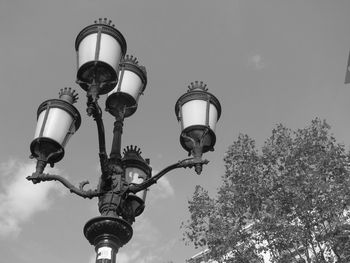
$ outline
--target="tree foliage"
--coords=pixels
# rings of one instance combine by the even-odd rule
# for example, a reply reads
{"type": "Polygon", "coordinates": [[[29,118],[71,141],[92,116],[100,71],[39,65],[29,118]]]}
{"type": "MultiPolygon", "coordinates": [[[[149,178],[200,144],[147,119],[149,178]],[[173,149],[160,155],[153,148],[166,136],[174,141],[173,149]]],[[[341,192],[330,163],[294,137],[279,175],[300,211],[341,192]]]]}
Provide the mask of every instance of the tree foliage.
{"type": "Polygon", "coordinates": [[[225,173],[222,177],[222,183],[215,198],[210,197],[207,191],[198,185],[189,204],[190,220],[183,225],[185,239],[197,247],[210,247],[211,257],[221,262],[252,263],[264,262],[262,255],[266,252],[270,257],[270,261],[275,263],[292,262],[322,263],[331,262],[350,262],[350,242],[349,238],[350,228],[349,220],[350,190],[349,162],[350,156],[343,145],[339,144],[330,133],[330,126],[324,121],[315,118],[308,127],[294,131],[280,124],[272,130],[272,134],[265,142],[260,152],[255,145],[255,141],[246,135],[240,135],[228,149],[224,158],[225,166],[225,173]]]}

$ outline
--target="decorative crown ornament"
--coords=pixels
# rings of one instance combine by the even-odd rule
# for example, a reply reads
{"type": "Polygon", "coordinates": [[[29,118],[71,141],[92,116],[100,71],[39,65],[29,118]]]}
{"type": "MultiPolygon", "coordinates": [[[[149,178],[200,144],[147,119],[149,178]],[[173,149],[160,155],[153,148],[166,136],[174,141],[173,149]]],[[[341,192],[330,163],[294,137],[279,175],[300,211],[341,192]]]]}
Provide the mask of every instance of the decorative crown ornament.
{"type": "Polygon", "coordinates": [[[60,99],[68,102],[72,104],[76,103],[78,99],[78,95],[75,91],[75,90],[70,87],[66,87],[62,89],[60,89],[59,96],[60,99]]]}
{"type": "Polygon", "coordinates": [[[199,89],[204,91],[208,91],[207,87],[206,89],[207,84],[204,84],[203,81],[194,81],[196,82],[191,82],[189,86],[188,84],[188,91],[186,92],[191,92],[191,91],[199,89]]]}
{"type": "Polygon", "coordinates": [[[137,64],[139,63],[137,58],[132,55],[127,54],[126,56],[125,54],[125,57],[121,59],[121,64],[126,63],[126,64],[130,64],[137,67],[140,71],[141,70],[144,75],[147,76],[147,72],[145,67],[141,65],[137,64]]]}
{"type": "Polygon", "coordinates": [[[132,55],[127,54],[124,58],[123,57],[121,62],[129,63],[133,64],[138,65],[138,61],[137,58],[132,55]]]}
{"type": "Polygon", "coordinates": [[[142,153],[139,147],[131,145],[129,146],[128,146],[125,148],[124,149],[123,153],[125,156],[128,155],[136,155],[141,156],[142,153]]]}
{"type": "Polygon", "coordinates": [[[99,19],[94,21],[95,24],[101,24],[113,27],[116,27],[114,26],[116,25],[112,24],[112,21],[107,19],[108,18],[101,19],[103,18],[99,18],[99,19]]]}

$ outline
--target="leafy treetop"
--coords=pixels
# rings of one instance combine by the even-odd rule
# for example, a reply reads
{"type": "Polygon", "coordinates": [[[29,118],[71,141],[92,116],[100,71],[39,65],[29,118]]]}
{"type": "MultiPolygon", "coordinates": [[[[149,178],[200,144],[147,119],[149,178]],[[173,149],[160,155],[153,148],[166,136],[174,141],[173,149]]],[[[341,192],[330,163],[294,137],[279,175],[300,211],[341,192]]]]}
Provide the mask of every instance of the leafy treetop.
{"type": "Polygon", "coordinates": [[[350,242],[349,238],[350,228],[349,220],[350,188],[349,166],[350,156],[343,145],[338,143],[330,133],[330,127],[326,122],[316,118],[306,128],[293,131],[280,124],[272,130],[272,134],[265,142],[260,152],[255,145],[255,141],[246,135],[240,135],[228,149],[224,158],[225,170],[220,187],[215,198],[211,198],[206,190],[197,185],[192,198],[189,203],[190,220],[183,224],[185,241],[198,247],[210,247],[210,257],[219,261],[243,263],[264,262],[263,253],[268,254],[271,262],[305,262],[309,263],[340,262],[350,262],[350,242]]]}

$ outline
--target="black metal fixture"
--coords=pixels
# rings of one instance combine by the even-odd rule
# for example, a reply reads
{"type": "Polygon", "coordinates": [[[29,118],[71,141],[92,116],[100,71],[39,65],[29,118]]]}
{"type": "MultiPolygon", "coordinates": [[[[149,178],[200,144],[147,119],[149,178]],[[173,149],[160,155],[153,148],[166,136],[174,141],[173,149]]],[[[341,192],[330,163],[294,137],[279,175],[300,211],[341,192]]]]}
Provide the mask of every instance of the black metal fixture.
{"type": "Polygon", "coordinates": [[[36,172],[26,178],[34,183],[56,180],[60,182],[72,192],[84,198],[90,198],[99,197],[98,207],[101,215],[90,220],[84,225],[84,235],[96,249],[96,263],[115,263],[118,249],[124,245],[131,239],[133,231],[131,225],[144,210],[147,189],[158,181],[164,175],[170,171],[179,168],[195,168],[196,173],[201,174],[203,165],[209,162],[201,157],[206,151],[212,151],[216,141],[215,126],[221,114],[221,107],[217,98],[207,91],[206,85],[197,81],[190,84],[188,92],[180,97],[175,106],[175,113],[182,126],[180,138],[181,145],[188,153],[190,157],[170,165],[152,177],[149,159],[142,158],[140,149],[136,146],[128,146],[121,153],[121,142],[124,119],[135,113],[140,95],[145,91],[147,81],[146,68],[139,65],[135,57],[126,55],[126,42],[122,34],[106,19],[99,19],[95,24],[88,26],[79,33],[75,42],[75,46],[77,53],[77,83],[87,92],[87,114],[93,117],[97,125],[101,174],[97,188],[93,190],[84,190],[87,181],[80,183],[79,187],[74,186],[66,179],[58,175],[43,173],[47,163],[52,166],[64,157],[64,148],[70,137],[80,128],[81,118],[79,112],[73,105],[77,100],[77,94],[70,88],[61,89],[58,99],[47,100],[40,105],[37,114],[37,125],[34,138],[30,146],[31,156],[37,160],[36,172]],[[102,119],[102,111],[98,103],[99,97],[107,93],[106,110],[115,117],[112,146],[110,156],[106,151],[104,126],[102,119]]]}

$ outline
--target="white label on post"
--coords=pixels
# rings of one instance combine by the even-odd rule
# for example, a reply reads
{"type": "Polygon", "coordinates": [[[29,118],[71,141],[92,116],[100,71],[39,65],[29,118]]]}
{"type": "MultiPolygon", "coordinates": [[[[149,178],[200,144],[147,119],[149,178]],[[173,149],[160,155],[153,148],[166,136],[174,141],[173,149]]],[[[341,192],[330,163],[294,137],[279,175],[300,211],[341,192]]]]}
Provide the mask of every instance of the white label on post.
{"type": "Polygon", "coordinates": [[[112,248],[108,247],[101,247],[98,249],[97,256],[97,260],[100,259],[111,259],[112,257],[112,248]]]}

